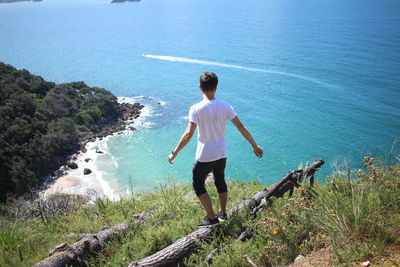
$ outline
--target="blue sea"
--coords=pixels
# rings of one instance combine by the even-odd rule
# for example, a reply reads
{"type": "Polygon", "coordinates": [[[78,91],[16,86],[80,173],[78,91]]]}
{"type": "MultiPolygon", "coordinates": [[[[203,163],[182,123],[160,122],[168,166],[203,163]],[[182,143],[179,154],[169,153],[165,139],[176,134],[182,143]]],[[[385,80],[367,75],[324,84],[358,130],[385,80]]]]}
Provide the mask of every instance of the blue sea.
{"type": "Polygon", "coordinates": [[[227,131],[228,154],[227,179],[251,180],[256,178],[267,184],[275,181],[300,165],[317,158],[324,158],[327,162],[318,175],[321,180],[335,170],[360,167],[364,155],[385,157],[388,153],[400,151],[396,141],[400,134],[400,0],[254,0],[244,1],[222,0],[144,0],[140,2],[113,4],[108,0],[46,0],[42,2],[28,2],[0,4],[0,60],[58,83],[77,81],[83,81],[92,86],[103,87],[127,101],[138,101],[146,106],[141,117],[134,125],[138,130],[132,134],[115,135],[98,144],[106,153],[98,156],[95,161],[96,172],[119,194],[131,189],[135,191],[150,191],[166,181],[190,182],[196,142],[195,137],[177,157],[173,166],[168,164],[167,157],[186,128],[189,107],[202,99],[198,84],[199,75],[205,71],[213,71],[220,77],[216,98],[230,103],[258,143],[266,151],[262,160],[255,157],[250,146],[229,121],[227,131]]]}

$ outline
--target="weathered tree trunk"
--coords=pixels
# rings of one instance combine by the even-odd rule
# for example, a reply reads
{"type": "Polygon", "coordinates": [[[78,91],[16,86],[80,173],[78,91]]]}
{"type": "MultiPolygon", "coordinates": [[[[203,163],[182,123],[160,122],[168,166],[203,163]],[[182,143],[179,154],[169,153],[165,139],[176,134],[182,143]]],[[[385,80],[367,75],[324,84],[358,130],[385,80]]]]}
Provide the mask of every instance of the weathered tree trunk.
{"type": "Polygon", "coordinates": [[[212,228],[199,228],[199,229],[186,236],[181,238],[171,245],[156,253],[148,257],[143,259],[138,262],[133,262],[128,266],[175,266],[185,257],[191,254],[197,246],[197,240],[205,239],[206,237],[210,236],[212,232],[212,228]]]}
{"type": "Polygon", "coordinates": [[[96,234],[84,234],[73,244],[68,244],[64,243],[56,247],[56,248],[49,252],[50,256],[47,258],[34,265],[34,267],[54,267],[77,266],[83,266],[84,262],[83,261],[93,254],[102,250],[105,246],[105,242],[109,241],[119,234],[128,232],[129,227],[143,223],[155,213],[151,211],[134,215],[133,222],[130,224],[126,223],[122,223],[118,225],[104,228],[96,234]]]}
{"type": "MultiPolygon", "coordinates": [[[[178,240],[169,246],[141,260],[132,262],[128,265],[129,267],[138,266],[175,266],[183,260],[187,256],[191,254],[197,247],[198,241],[206,238],[211,235],[213,229],[207,228],[201,228],[178,240]]],[[[245,199],[239,204],[227,212],[228,217],[249,207],[251,211],[257,211],[261,205],[263,199],[267,199],[273,196],[278,197],[282,197],[284,193],[288,191],[308,176],[311,176],[320,166],[324,164],[324,160],[315,160],[312,164],[307,166],[306,168],[293,171],[286,175],[283,179],[263,190],[256,193],[249,199],[245,199]]]]}

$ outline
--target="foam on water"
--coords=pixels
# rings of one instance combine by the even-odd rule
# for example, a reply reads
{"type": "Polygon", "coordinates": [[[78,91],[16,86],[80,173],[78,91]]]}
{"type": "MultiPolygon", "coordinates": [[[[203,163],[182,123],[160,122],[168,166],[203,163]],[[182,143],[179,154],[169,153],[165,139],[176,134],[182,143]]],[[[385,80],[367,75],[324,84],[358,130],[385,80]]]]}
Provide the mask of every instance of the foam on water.
{"type": "MultiPolygon", "coordinates": [[[[150,98],[152,97],[147,97],[140,95],[141,96],[129,97],[119,97],[117,98],[119,103],[127,103],[131,104],[138,103],[144,104],[144,106],[140,111],[140,116],[136,119],[133,120],[129,123],[128,128],[131,126],[135,127],[136,129],[151,128],[154,124],[150,121],[148,119],[156,115],[154,111],[154,106],[147,102],[145,98],[150,98]],[[147,103],[142,103],[145,102],[147,103]]],[[[160,100],[153,98],[153,100],[158,102],[161,103],[161,100],[160,100]]],[[[130,131],[125,131],[125,133],[133,133],[130,131]]],[[[162,102],[164,106],[167,102],[163,101],[162,102]]]]}
{"type": "MultiPolygon", "coordinates": [[[[88,195],[96,197],[101,196],[105,196],[112,200],[117,200],[120,198],[118,194],[116,194],[114,188],[103,177],[104,172],[99,170],[98,167],[97,162],[100,157],[108,154],[108,141],[109,137],[106,137],[101,140],[99,138],[92,142],[87,143],[85,153],[82,152],[72,155],[73,161],[78,165],[78,169],[66,169],[64,165],[58,170],[54,176],[46,177],[46,181],[43,189],[52,184],[54,180],[62,176],[68,176],[76,178],[80,181],[77,186],[73,186],[61,189],[57,192],[64,193],[88,195]],[[89,175],[84,175],[84,171],[85,167],[92,171],[89,175]],[[99,150],[103,153],[98,153],[99,150]],[[90,159],[87,162],[86,159],[90,159]]],[[[118,164],[115,160],[113,164],[118,164]]]]}
{"type": "MultiPolygon", "coordinates": [[[[124,194],[120,189],[117,178],[112,170],[107,170],[102,166],[101,157],[109,157],[116,171],[119,166],[118,161],[120,159],[109,153],[109,143],[118,135],[114,134],[101,139],[97,138],[95,141],[86,143],[86,152],[78,154],[75,161],[78,165],[78,169],[68,171],[68,175],[78,178],[82,183],[78,186],[68,188],[64,190],[65,193],[86,194],[91,191],[93,191],[100,195],[103,195],[112,200],[120,200],[120,193],[124,194]],[[88,168],[93,172],[88,175],[83,175],[83,169],[88,168]],[[91,159],[87,162],[86,162],[87,158],[91,159]]],[[[144,130],[152,127],[153,123],[148,121],[148,119],[156,115],[154,111],[155,107],[154,105],[163,106],[167,105],[167,102],[154,97],[137,96],[135,97],[118,97],[118,102],[121,103],[131,103],[130,104],[147,102],[147,104],[141,110],[140,116],[129,123],[127,128],[122,133],[122,135],[129,135],[135,132],[129,129],[131,125],[138,130],[144,130]],[[147,101],[150,99],[151,103],[147,101]]],[[[125,190],[127,194],[131,192],[125,190]]]]}
{"type": "MultiPolygon", "coordinates": [[[[102,170],[104,166],[102,166],[101,157],[109,157],[112,162],[110,162],[116,170],[119,167],[118,158],[109,153],[109,143],[117,136],[114,134],[105,137],[101,139],[97,138],[92,142],[88,142],[86,146],[86,152],[77,154],[74,162],[78,164],[78,168],[73,170],[63,171],[65,175],[75,177],[80,180],[80,184],[74,187],[70,187],[63,190],[64,193],[85,194],[90,194],[95,191],[96,195],[105,196],[112,200],[119,200],[121,191],[119,190],[118,179],[114,176],[112,171],[102,170]],[[85,176],[83,172],[85,168],[89,168],[92,172],[85,176]],[[88,162],[85,161],[89,158],[88,162]]],[[[147,120],[150,118],[158,115],[154,113],[155,105],[162,106],[167,105],[167,102],[155,97],[148,97],[139,95],[141,96],[129,97],[117,97],[119,103],[128,103],[132,104],[145,102],[145,106],[141,110],[140,116],[138,118],[128,122],[128,125],[124,131],[122,131],[122,135],[129,135],[134,132],[129,128],[132,126],[139,130],[147,129],[152,127],[153,123],[147,120]]],[[[55,177],[49,177],[49,181],[55,180],[55,177]]]]}
{"type": "Polygon", "coordinates": [[[118,200],[119,196],[107,181],[103,177],[104,172],[99,170],[98,161],[99,157],[107,155],[108,151],[108,140],[110,136],[101,139],[97,139],[93,142],[89,142],[86,146],[86,153],[82,153],[78,155],[76,162],[79,166],[78,169],[73,170],[68,174],[75,177],[80,179],[82,183],[79,187],[80,193],[87,194],[88,190],[97,192],[98,194],[103,195],[113,200],[118,200]],[[83,172],[84,168],[88,168],[93,172],[88,175],[84,175],[83,172]],[[91,159],[87,162],[85,161],[87,158],[91,159]],[[97,153],[101,151],[103,153],[97,153]]]}

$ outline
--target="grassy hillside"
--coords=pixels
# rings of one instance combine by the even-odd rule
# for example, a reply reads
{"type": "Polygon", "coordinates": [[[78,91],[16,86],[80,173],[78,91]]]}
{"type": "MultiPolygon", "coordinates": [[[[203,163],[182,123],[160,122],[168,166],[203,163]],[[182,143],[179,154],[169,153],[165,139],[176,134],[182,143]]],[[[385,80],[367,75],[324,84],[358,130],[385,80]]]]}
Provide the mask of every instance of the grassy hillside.
{"type": "MultiPolygon", "coordinates": [[[[289,264],[299,255],[305,255],[323,250],[328,252],[326,262],[333,265],[345,265],[355,262],[366,260],[374,261],[379,256],[385,256],[387,251],[400,246],[400,166],[375,166],[371,158],[365,158],[366,165],[365,169],[351,172],[351,179],[336,174],[325,179],[327,183],[316,183],[312,189],[306,184],[297,190],[292,198],[286,197],[274,200],[272,206],[259,212],[256,218],[250,218],[246,212],[230,219],[217,229],[213,237],[207,242],[203,242],[197,252],[186,259],[184,263],[189,266],[199,266],[211,251],[218,247],[218,252],[214,254],[212,266],[249,266],[244,254],[259,266],[279,266],[289,264]],[[235,241],[240,233],[246,229],[252,234],[245,242],[235,241]]],[[[111,226],[132,219],[132,215],[147,210],[157,210],[155,216],[142,225],[131,229],[128,234],[110,242],[106,248],[88,262],[88,266],[125,266],[130,262],[147,256],[163,248],[196,229],[197,223],[203,219],[204,213],[190,185],[177,185],[172,183],[164,185],[152,194],[138,194],[129,199],[113,202],[106,199],[97,199],[94,205],[81,205],[80,199],[72,200],[69,211],[65,209],[43,218],[31,216],[11,203],[2,207],[0,242],[0,266],[29,266],[46,257],[49,250],[62,242],[73,243],[81,233],[95,233],[103,226],[111,226]]],[[[248,183],[234,181],[228,184],[230,195],[229,208],[265,187],[256,181],[248,183]]],[[[207,186],[214,200],[216,200],[216,191],[212,185],[207,186]]]]}

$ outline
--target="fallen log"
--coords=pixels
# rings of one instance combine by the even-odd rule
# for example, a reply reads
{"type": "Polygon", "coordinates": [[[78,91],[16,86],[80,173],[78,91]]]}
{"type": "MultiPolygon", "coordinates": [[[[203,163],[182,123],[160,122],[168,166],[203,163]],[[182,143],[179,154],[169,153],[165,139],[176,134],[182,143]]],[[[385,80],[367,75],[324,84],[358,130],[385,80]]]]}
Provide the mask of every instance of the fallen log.
{"type": "Polygon", "coordinates": [[[106,242],[116,237],[117,235],[126,233],[130,227],[133,227],[141,224],[154,215],[154,211],[148,211],[133,215],[133,221],[130,223],[125,222],[115,226],[109,227],[103,227],[97,234],[83,234],[74,244],[68,244],[64,243],[59,245],[48,253],[51,256],[34,265],[33,267],[54,267],[77,266],[85,266],[84,261],[86,259],[100,251],[105,247],[106,242]]]}
{"type": "Polygon", "coordinates": [[[293,187],[297,186],[306,178],[313,175],[315,171],[319,169],[324,163],[323,159],[317,160],[303,169],[300,169],[289,172],[286,176],[279,181],[265,189],[256,193],[250,198],[243,201],[228,212],[228,216],[230,216],[237,212],[237,211],[242,210],[247,207],[249,207],[253,214],[260,205],[262,200],[266,200],[272,197],[281,197],[288,191],[290,191],[293,187]]]}
{"type": "Polygon", "coordinates": [[[199,229],[186,236],[181,238],[171,245],[156,253],[152,255],[137,262],[132,262],[127,266],[175,266],[185,257],[191,254],[197,246],[197,240],[205,239],[206,237],[210,236],[212,232],[212,228],[199,228],[199,229]]]}
{"type": "MultiPolygon", "coordinates": [[[[200,241],[210,236],[213,232],[211,228],[201,228],[178,240],[169,246],[143,259],[132,262],[128,265],[129,267],[138,266],[176,266],[186,257],[192,253],[197,248],[199,239],[200,241]]],[[[251,198],[245,199],[240,203],[227,212],[228,216],[229,217],[239,212],[248,208],[252,211],[260,207],[263,199],[267,199],[273,196],[278,197],[282,197],[284,193],[288,191],[309,176],[313,175],[315,171],[325,163],[322,159],[320,160],[316,160],[305,168],[292,171],[279,181],[265,189],[254,194],[251,198]]]]}

